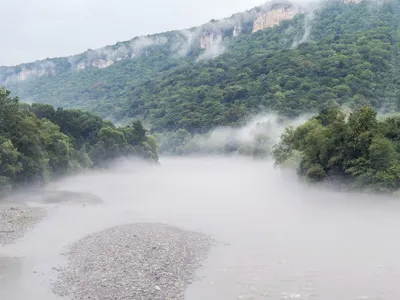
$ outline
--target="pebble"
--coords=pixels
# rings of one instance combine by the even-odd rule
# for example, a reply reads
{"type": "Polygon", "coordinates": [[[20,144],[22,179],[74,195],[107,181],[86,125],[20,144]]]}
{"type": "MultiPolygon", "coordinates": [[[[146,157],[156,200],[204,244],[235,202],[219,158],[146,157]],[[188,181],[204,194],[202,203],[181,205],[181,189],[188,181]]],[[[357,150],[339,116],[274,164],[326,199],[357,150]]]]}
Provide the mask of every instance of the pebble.
{"type": "Polygon", "coordinates": [[[205,234],[182,230],[172,226],[155,223],[136,223],[109,228],[105,230],[93,233],[72,244],[66,251],[67,263],[59,272],[57,281],[53,285],[53,291],[60,296],[67,296],[73,300],[81,300],[85,299],[102,300],[108,299],[119,300],[137,299],[139,300],[184,299],[184,293],[188,284],[195,280],[195,272],[205,258],[212,245],[213,240],[205,234]]]}
{"type": "Polygon", "coordinates": [[[45,214],[43,210],[39,208],[35,207],[30,207],[25,204],[19,204],[13,203],[12,205],[7,203],[0,203],[0,246],[3,245],[14,243],[18,238],[22,237],[27,230],[34,227],[36,224],[42,220],[45,214]]]}

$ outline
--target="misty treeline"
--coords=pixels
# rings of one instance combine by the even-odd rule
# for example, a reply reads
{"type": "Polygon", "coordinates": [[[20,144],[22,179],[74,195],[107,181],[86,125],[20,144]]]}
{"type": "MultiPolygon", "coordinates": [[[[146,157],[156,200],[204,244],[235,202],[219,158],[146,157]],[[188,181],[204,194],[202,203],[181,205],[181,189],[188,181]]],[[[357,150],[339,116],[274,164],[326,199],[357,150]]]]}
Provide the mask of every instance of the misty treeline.
{"type": "MultiPolygon", "coordinates": [[[[235,128],[223,127],[217,128],[205,134],[192,135],[186,129],[180,129],[174,132],[158,133],[153,133],[159,146],[159,153],[163,155],[222,155],[237,154],[261,159],[270,157],[272,147],[276,141],[276,136],[277,124],[275,119],[271,120],[266,119],[240,128],[235,128]]],[[[281,125],[286,124],[281,119],[281,125]]]]}
{"type": "Polygon", "coordinates": [[[320,112],[305,123],[297,127],[290,126],[286,128],[281,137],[281,142],[274,147],[273,154],[277,165],[281,165],[296,152],[300,157],[298,171],[299,175],[305,177],[312,182],[326,181],[336,184],[342,184],[347,187],[382,192],[388,192],[400,189],[400,113],[378,120],[376,111],[369,106],[363,106],[347,115],[336,103],[329,103],[320,112]]]}
{"type": "Polygon", "coordinates": [[[42,104],[27,104],[19,102],[18,98],[10,96],[10,91],[0,88],[0,193],[10,191],[15,185],[34,184],[43,184],[56,177],[87,168],[100,167],[109,161],[122,156],[134,155],[154,161],[158,161],[156,141],[148,134],[139,121],[134,122],[129,126],[116,128],[111,122],[103,120],[99,117],[89,113],[75,109],[54,109],[52,105],[42,104]]]}
{"type": "Polygon", "coordinates": [[[54,76],[44,76],[14,83],[16,95],[28,96],[32,99],[65,107],[79,107],[119,121],[132,118],[140,118],[152,126],[151,131],[168,134],[183,129],[191,135],[206,133],[217,126],[241,126],[244,119],[265,109],[289,117],[294,117],[306,112],[316,112],[327,100],[333,100],[352,109],[360,105],[369,104],[378,109],[388,111],[399,109],[399,37],[399,11],[400,0],[394,0],[377,7],[366,1],[359,4],[347,4],[335,1],[329,1],[310,16],[298,15],[292,20],[282,21],[279,26],[251,33],[252,20],[242,25],[242,34],[234,38],[225,36],[232,33],[232,29],[222,30],[226,51],[216,59],[196,62],[199,49],[188,52],[186,56],[178,56],[171,53],[171,45],[174,41],[175,32],[164,33],[168,40],[167,45],[155,45],[149,48],[146,55],[140,55],[132,59],[122,60],[104,69],[89,68],[81,71],[69,72],[54,76]]]}

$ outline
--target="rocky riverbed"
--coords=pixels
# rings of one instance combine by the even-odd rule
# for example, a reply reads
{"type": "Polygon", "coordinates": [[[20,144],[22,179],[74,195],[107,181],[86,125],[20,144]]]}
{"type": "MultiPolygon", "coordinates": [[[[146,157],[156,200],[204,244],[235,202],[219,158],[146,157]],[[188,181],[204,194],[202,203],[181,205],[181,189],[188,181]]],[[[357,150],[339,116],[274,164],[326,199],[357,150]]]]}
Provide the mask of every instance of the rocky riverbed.
{"type": "Polygon", "coordinates": [[[101,300],[105,299],[122,300],[141,299],[145,300],[166,299],[184,299],[185,288],[195,279],[195,271],[205,258],[213,242],[211,238],[201,233],[186,231],[168,225],[152,223],[137,223],[114,227],[88,235],[72,245],[65,254],[68,260],[67,266],[60,271],[58,280],[53,287],[56,294],[69,297],[74,300],[93,299],[101,300]]]}
{"type": "Polygon", "coordinates": [[[37,207],[29,207],[28,205],[19,203],[0,203],[0,246],[13,243],[17,239],[23,236],[27,230],[33,228],[37,223],[41,221],[45,214],[44,210],[37,207]]]}

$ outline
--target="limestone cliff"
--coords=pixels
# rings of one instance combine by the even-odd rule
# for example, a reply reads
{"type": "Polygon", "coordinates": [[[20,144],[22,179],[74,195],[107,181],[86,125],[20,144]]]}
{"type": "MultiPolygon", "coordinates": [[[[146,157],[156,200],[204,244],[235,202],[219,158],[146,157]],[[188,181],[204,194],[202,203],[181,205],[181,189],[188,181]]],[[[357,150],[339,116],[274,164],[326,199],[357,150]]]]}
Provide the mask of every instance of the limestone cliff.
{"type": "Polygon", "coordinates": [[[21,80],[25,80],[26,78],[33,77],[38,77],[46,75],[51,75],[55,73],[50,69],[46,69],[40,68],[38,69],[24,69],[20,71],[20,72],[16,74],[16,79],[21,80]]]}
{"type": "Polygon", "coordinates": [[[92,61],[92,66],[98,68],[105,68],[113,64],[114,62],[111,60],[106,60],[100,59],[98,60],[97,60],[93,62],[92,61]]]}
{"type": "MultiPolygon", "coordinates": [[[[88,68],[95,68],[102,69],[107,68],[123,60],[133,59],[143,56],[157,55],[158,51],[168,52],[172,55],[184,56],[195,52],[198,48],[214,53],[222,53],[218,50],[223,49],[227,39],[234,38],[244,34],[248,34],[279,25],[281,21],[291,19],[298,14],[306,12],[312,8],[291,3],[292,0],[270,0],[264,5],[245,12],[236,14],[223,20],[214,20],[202,26],[186,30],[174,31],[160,34],[138,37],[128,41],[94,50],[90,49],[83,53],[68,57],[44,60],[12,67],[0,67],[0,83],[7,86],[8,82],[20,81],[41,76],[50,76],[70,71],[81,71],[88,68]]],[[[346,3],[358,3],[363,0],[326,0],[330,1],[339,1],[346,3]]]]}
{"type": "Polygon", "coordinates": [[[235,25],[233,30],[232,35],[234,37],[239,36],[242,32],[242,27],[239,23],[239,25],[235,25]]]}
{"type": "Polygon", "coordinates": [[[221,32],[215,31],[213,32],[209,32],[203,33],[200,37],[200,48],[203,49],[208,49],[214,45],[216,44],[220,44],[222,41],[222,36],[221,32]]]}
{"type": "Polygon", "coordinates": [[[262,13],[254,20],[253,27],[253,32],[254,32],[278,25],[279,25],[281,21],[285,20],[289,20],[293,18],[297,14],[301,12],[300,8],[292,4],[286,4],[282,5],[275,5],[272,10],[265,12],[267,13],[262,13]]]}

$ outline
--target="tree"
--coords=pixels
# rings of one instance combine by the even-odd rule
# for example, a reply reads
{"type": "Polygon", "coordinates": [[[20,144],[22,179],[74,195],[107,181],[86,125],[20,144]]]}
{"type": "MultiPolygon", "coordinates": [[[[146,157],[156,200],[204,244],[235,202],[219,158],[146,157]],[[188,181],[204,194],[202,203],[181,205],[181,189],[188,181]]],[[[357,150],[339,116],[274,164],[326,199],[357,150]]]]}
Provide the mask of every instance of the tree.
{"type": "Polygon", "coordinates": [[[0,136],[5,136],[3,137],[9,138],[13,136],[14,132],[18,122],[20,121],[21,115],[19,112],[19,105],[18,98],[13,98],[9,97],[12,92],[0,88],[0,136]]]}
{"type": "Polygon", "coordinates": [[[153,161],[158,161],[157,146],[155,139],[147,135],[140,122],[134,122],[133,127],[117,128],[108,121],[104,121],[97,116],[79,110],[55,109],[50,105],[36,104],[20,104],[17,98],[10,98],[10,92],[0,89],[0,193],[11,191],[13,187],[19,184],[44,184],[56,177],[67,174],[72,171],[99,166],[106,162],[121,156],[134,155],[153,161]]]}
{"type": "Polygon", "coordinates": [[[312,182],[322,181],[327,179],[331,182],[338,179],[342,184],[345,179],[349,187],[389,192],[400,188],[400,166],[399,162],[400,152],[395,143],[397,139],[400,126],[396,126],[393,118],[380,122],[376,119],[377,113],[370,107],[364,106],[350,114],[347,121],[343,112],[336,105],[329,105],[320,111],[318,115],[296,128],[288,127],[282,135],[280,141],[274,148],[273,154],[276,165],[280,165],[290,158],[292,151],[300,151],[299,175],[304,176],[312,182]]]}
{"type": "Polygon", "coordinates": [[[71,157],[70,156],[70,141],[68,137],[64,134],[60,132],[60,128],[56,125],[50,121],[46,120],[41,120],[39,130],[42,147],[46,151],[52,173],[60,175],[67,173],[69,169],[71,157]]]}
{"type": "Polygon", "coordinates": [[[7,141],[4,137],[0,137],[0,192],[5,190],[7,191],[11,190],[13,183],[17,176],[17,174],[23,170],[21,162],[19,162],[20,154],[9,139],[7,141]]]}
{"type": "Polygon", "coordinates": [[[127,154],[128,150],[128,144],[125,137],[123,133],[119,131],[115,128],[109,127],[104,127],[98,132],[99,141],[93,148],[90,153],[94,163],[98,165],[109,162],[109,161],[125,155],[127,154]]]}

